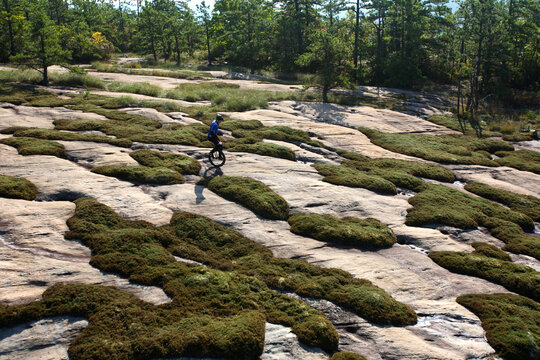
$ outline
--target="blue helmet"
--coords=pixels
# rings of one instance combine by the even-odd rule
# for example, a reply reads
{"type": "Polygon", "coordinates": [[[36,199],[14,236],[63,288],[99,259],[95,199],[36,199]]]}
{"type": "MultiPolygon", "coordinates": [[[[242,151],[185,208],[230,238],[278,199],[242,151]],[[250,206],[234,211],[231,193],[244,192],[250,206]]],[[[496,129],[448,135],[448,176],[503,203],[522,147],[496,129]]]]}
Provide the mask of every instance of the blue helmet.
{"type": "Polygon", "coordinates": [[[217,114],[216,116],[216,120],[223,121],[223,116],[221,114],[217,114]]]}

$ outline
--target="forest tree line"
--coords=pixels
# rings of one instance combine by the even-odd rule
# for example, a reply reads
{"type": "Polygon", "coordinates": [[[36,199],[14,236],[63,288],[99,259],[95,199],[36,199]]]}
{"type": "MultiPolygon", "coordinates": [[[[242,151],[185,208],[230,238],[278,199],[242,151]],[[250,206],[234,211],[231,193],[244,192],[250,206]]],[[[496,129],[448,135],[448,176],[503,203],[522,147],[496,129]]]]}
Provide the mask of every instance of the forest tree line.
{"type": "Polygon", "coordinates": [[[216,0],[213,10],[202,1],[194,12],[184,1],[166,0],[116,0],[112,2],[96,0],[2,0],[0,16],[0,61],[20,63],[46,60],[53,63],[94,61],[109,58],[113,52],[148,54],[156,61],[163,59],[181,64],[196,54],[204,54],[204,60],[211,64],[226,64],[245,67],[252,73],[264,69],[282,73],[308,72],[320,74],[329,88],[339,85],[366,84],[406,88],[419,88],[428,82],[464,86],[477,98],[487,95],[510,101],[516,91],[538,92],[540,80],[540,8],[538,0],[460,0],[454,13],[445,0],[351,0],[286,0],[280,1],[258,0],[216,0]]]}

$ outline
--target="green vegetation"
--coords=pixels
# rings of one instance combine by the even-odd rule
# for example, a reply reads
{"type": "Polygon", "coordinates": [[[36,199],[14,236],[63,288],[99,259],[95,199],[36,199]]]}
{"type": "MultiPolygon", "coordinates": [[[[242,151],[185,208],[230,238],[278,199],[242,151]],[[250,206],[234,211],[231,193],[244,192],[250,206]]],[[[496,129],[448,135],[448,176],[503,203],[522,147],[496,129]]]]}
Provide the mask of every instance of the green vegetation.
{"type": "Polygon", "coordinates": [[[366,219],[347,217],[341,219],[329,215],[315,214],[296,214],[287,219],[291,226],[290,231],[296,234],[313,238],[321,241],[365,248],[380,248],[391,247],[396,241],[396,237],[392,230],[378,220],[370,218],[366,219]]]}
{"type": "Polygon", "coordinates": [[[28,137],[12,137],[10,138],[1,139],[0,142],[1,143],[17,148],[18,153],[22,155],[50,155],[60,157],[65,157],[65,149],[63,145],[53,141],[34,138],[28,137]]]}
{"type": "MultiPolygon", "coordinates": [[[[90,89],[105,89],[107,83],[95,77],[90,75],[72,72],[53,72],[48,74],[48,79],[52,85],[61,86],[83,87],[90,89]]],[[[35,70],[20,70],[0,70],[0,81],[14,83],[38,84],[42,82],[42,74],[35,70]]]]}
{"type": "Polygon", "coordinates": [[[245,143],[241,141],[230,140],[225,143],[225,148],[232,152],[246,152],[260,155],[264,156],[268,156],[278,158],[294,161],[296,160],[296,156],[294,152],[290,149],[284,146],[266,142],[245,143]]]}
{"type": "Polygon", "coordinates": [[[516,151],[499,151],[494,154],[500,157],[494,161],[502,166],[506,166],[515,168],[524,171],[529,171],[540,175],[540,153],[535,151],[527,150],[520,150],[516,151]]]}
{"type": "Polygon", "coordinates": [[[495,153],[501,151],[513,151],[512,145],[508,143],[491,139],[478,139],[473,137],[462,135],[444,135],[438,136],[419,134],[405,134],[385,133],[366,128],[359,128],[373,143],[392,151],[441,163],[450,164],[475,164],[489,166],[498,166],[498,163],[491,159],[490,153],[495,153]]]}
{"type": "MultiPolygon", "coordinates": [[[[157,70],[146,70],[136,67],[131,67],[127,64],[122,65],[117,65],[101,62],[92,62],[92,67],[98,71],[103,72],[125,73],[128,74],[150,76],[158,76],[192,80],[198,80],[212,78],[211,73],[202,71],[188,70],[165,71],[157,70]]],[[[163,66],[159,66],[160,69],[163,66]]],[[[139,63],[136,64],[140,66],[139,63]]]]}
{"type": "Polygon", "coordinates": [[[382,193],[395,195],[397,192],[395,185],[390,181],[386,180],[381,177],[375,175],[371,175],[365,172],[359,171],[353,168],[340,165],[340,166],[328,164],[314,164],[313,167],[318,171],[320,175],[324,176],[323,181],[338,185],[353,187],[358,187],[365,188],[369,190],[382,193]]]}
{"type": "Polygon", "coordinates": [[[0,197],[13,198],[17,199],[32,200],[36,199],[37,191],[37,187],[31,182],[23,178],[9,176],[0,174],[0,197]]]}
{"type": "MultiPolygon", "coordinates": [[[[321,142],[311,139],[305,131],[295,129],[285,126],[273,126],[271,127],[259,127],[255,130],[241,129],[235,129],[232,133],[233,136],[242,138],[247,137],[251,138],[268,139],[296,143],[305,143],[313,146],[320,147],[324,146],[321,142]]],[[[240,124],[235,124],[236,128],[240,126],[240,124]]],[[[249,126],[252,124],[249,123],[245,125],[249,126]]]]}
{"type": "Polygon", "coordinates": [[[80,141],[85,141],[103,143],[124,147],[131,147],[132,143],[129,139],[117,139],[94,134],[85,134],[63,131],[49,129],[16,127],[18,128],[8,128],[3,131],[7,133],[11,132],[16,137],[34,138],[50,140],[80,141]]]}
{"type": "Polygon", "coordinates": [[[355,353],[349,352],[338,352],[334,354],[333,355],[330,360],[366,360],[366,358],[361,355],[355,353]]]}
{"type": "Polygon", "coordinates": [[[485,330],[488,342],[498,353],[502,357],[509,360],[535,360],[540,356],[540,349],[538,345],[540,341],[540,305],[527,298],[511,294],[470,294],[457,297],[457,302],[476,314],[482,320],[482,326],[485,330]]]}
{"type": "Polygon", "coordinates": [[[109,166],[94,167],[91,171],[98,174],[114,177],[124,180],[132,181],[140,183],[160,184],[164,185],[185,183],[185,180],[183,176],[175,170],[164,167],[131,166],[121,166],[111,165],[109,166]]]}
{"type": "Polygon", "coordinates": [[[505,205],[511,209],[525,214],[535,221],[540,222],[540,199],[533,196],[519,194],[512,192],[498,189],[482,183],[469,183],[464,186],[466,190],[490,200],[496,201],[505,205]]]}
{"type": "Polygon", "coordinates": [[[92,250],[91,264],[101,270],[122,275],[139,284],[159,286],[173,299],[169,304],[153,306],[115,288],[76,284],[51,286],[40,300],[26,305],[0,306],[0,327],[6,327],[44,317],[66,314],[87,317],[90,323],[69,347],[69,354],[72,359],[148,358],[184,356],[242,358],[255,358],[262,352],[265,321],[290,326],[304,344],[319,347],[330,353],[337,348],[338,334],[326,317],[303,302],[273,291],[268,287],[289,291],[296,291],[301,295],[326,298],[351,309],[369,320],[384,324],[414,324],[416,317],[413,311],[367,281],[358,279],[341,270],[319,268],[301,261],[274,258],[268,249],[205,217],[183,212],[173,214],[170,224],[158,228],[143,221],[127,221],[105,206],[91,199],[77,199],[75,214],[67,221],[70,231],[65,235],[69,239],[79,239],[92,250]],[[171,254],[209,263],[222,270],[209,268],[176,261],[171,254]]]}
{"type": "Polygon", "coordinates": [[[439,265],[453,272],[466,275],[479,277],[501,285],[508,289],[537,301],[540,301],[540,273],[529,267],[524,265],[514,263],[510,261],[502,259],[504,257],[496,247],[490,247],[486,244],[479,246],[477,245],[476,249],[473,253],[469,253],[445,251],[434,251],[429,253],[429,257],[439,265]]]}
{"type": "Polygon", "coordinates": [[[152,167],[162,167],[174,170],[181,174],[192,174],[197,175],[202,167],[197,160],[185,155],[164,153],[147,149],[140,149],[130,153],[130,156],[143,166],[152,167]]]}
{"type": "Polygon", "coordinates": [[[289,206],[287,202],[262,182],[246,177],[219,176],[205,181],[208,188],[214,192],[227,199],[239,203],[261,216],[269,219],[280,220],[286,220],[289,215],[289,206]]]}
{"type": "Polygon", "coordinates": [[[508,261],[512,261],[510,256],[505,252],[500,249],[496,246],[490,244],[479,242],[475,242],[471,244],[475,250],[473,253],[480,255],[483,255],[487,257],[494,258],[501,260],[508,261]]]}
{"type": "Polygon", "coordinates": [[[428,188],[408,200],[414,208],[408,210],[406,224],[410,226],[420,226],[434,224],[444,224],[465,229],[471,229],[481,225],[487,227],[492,235],[506,243],[505,249],[512,252],[526,254],[540,259],[540,243],[533,237],[526,235],[522,230],[533,231],[534,223],[531,218],[521,213],[510,210],[502,206],[487,200],[471,196],[463,192],[439,185],[430,185],[428,188]]]}
{"type": "Polygon", "coordinates": [[[117,92],[125,92],[144,95],[156,97],[160,97],[162,95],[163,91],[161,87],[147,83],[129,83],[117,82],[113,82],[107,85],[107,90],[117,92]]]}

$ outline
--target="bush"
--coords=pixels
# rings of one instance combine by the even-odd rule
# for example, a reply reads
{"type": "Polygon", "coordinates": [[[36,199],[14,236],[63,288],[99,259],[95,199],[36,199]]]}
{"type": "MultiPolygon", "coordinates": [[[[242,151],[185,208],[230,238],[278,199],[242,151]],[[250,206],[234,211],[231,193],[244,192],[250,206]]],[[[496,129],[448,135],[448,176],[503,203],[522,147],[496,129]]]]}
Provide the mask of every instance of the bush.
{"type": "Polygon", "coordinates": [[[172,154],[164,153],[147,149],[140,149],[130,153],[129,155],[142,165],[149,167],[161,167],[168,168],[182,174],[192,174],[197,175],[201,169],[201,165],[194,159],[188,156],[177,154],[172,154]]]}
{"type": "Polygon", "coordinates": [[[261,216],[269,219],[278,220],[287,220],[289,213],[289,206],[287,202],[262,182],[246,177],[241,177],[222,176],[213,178],[207,182],[208,188],[214,192],[227,199],[239,203],[261,216]]]}
{"type": "Polygon", "coordinates": [[[23,178],[14,177],[0,174],[0,196],[2,197],[19,199],[30,200],[35,200],[37,193],[37,187],[31,182],[23,178]]]}
{"type": "Polygon", "coordinates": [[[113,165],[109,166],[94,167],[91,171],[98,174],[114,177],[124,180],[132,181],[140,183],[146,183],[167,185],[172,184],[180,184],[185,183],[185,180],[181,174],[174,170],[168,168],[160,167],[132,166],[118,166],[113,165]]]}
{"type": "Polygon", "coordinates": [[[498,353],[502,357],[509,360],[531,360],[540,358],[540,349],[538,345],[540,341],[540,305],[530,299],[512,294],[470,294],[457,297],[457,302],[476,314],[482,320],[482,326],[485,330],[488,342],[498,353]]]}
{"type": "Polygon", "coordinates": [[[511,209],[527,215],[535,221],[540,222],[540,199],[533,196],[523,195],[508,191],[497,189],[485,184],[479,183],[469,183],[464,186],[466,190],[490,200],[496,201],[505,205],[511,209]]]}
{"type": "Polygon", "coordinates": [[[366,219],[361,219],[349,217],[341,219],[329,215],[313,214],[296,214],[287,219],[291,226],[290,231],[296,234],[313,238],[322,241],[352,246],[372,248],[380,248],[391,247],[396,241],[396,237],[392,230],[378,220],[370,218],[366,219]]]}
{"type": "Polygon", "coordinates": [[[31,137],[12,137],[10,138],[1,139],[0,143],[15,147],[20,155],[50,155],[60,157],[65,157],[65,149],[63,145],[53,141],[33,138],[31,137]]]}

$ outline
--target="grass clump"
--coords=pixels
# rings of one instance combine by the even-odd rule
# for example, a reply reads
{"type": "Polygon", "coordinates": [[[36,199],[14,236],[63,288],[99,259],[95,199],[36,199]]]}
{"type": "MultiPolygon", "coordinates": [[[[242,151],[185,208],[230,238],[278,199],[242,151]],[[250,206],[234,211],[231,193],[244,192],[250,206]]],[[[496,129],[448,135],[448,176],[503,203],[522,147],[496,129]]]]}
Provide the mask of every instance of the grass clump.
{"type": "Polygon", "coordinates": [[[482,320],[482,326],[485,330],[488,343],[505,359],[514,360],[539,359],[540,353],[540,305],[530,299],[512,294],[470,294],[457,297],[457,302],[476,314],[482,320]]]}
{"type": "Polygon", "coordinates": [[[93,168],[91,171],[95,173],[107,176],[115,177],[119,179],[137,182],[138,183],[145,183],[166,185],[173,184],[180,184],[185,183],[185,179],[181,174],[174,170],[164,167],[131,166],[121,166],[111,165],[109,166],[102,166],[93,168]]]}
{"type": "Polygon", "coordinates": [[[365,360],[367,359],[363,356],[355,353],[349,352],[338,352],[334,354],[333,355],[330,360],[365,360]]]}
{"type": "Polygon", "coordinates": [[[258,120],[245,120],[227,119],[227,120],[223,122],[220,126],[222,128],[226,130],[232,131],[239,130],[257,130],[255,129],[263,128],[265,126],[258,120]]]}
{"type": "Polygon", "coordinates": [[[107,85],[107,90],[115,92],[124,92],[144,95],[156,97],[160,97],[162,95],[163,91],[161,87],[144,82],[142,83],[131,83],[117,82],[113,82],[107,85]]]}
{"type": "Polygon", "coordinates": [[[321,142],[311,139],[305,131],[295,129],[285,126],[274,126],[270,127],[260,127],[254,130],[237,129],[232,132],[233,136],[242,138],[245,137],[254,137],[262,139],[264,138],[274,140],[296,143],[305,143],[313,146],[320,147],[324,146],[321,142]]]}
{"type": "Polygon", "coordinates": [[[420,226],[434,224],[443,224],[466,229],[471,229],[481,226],[487,227],[492,235],[506,243],[504,249],[512,252],[525,254],[540,259],[540,243],[533,237],[526,235],[523,230],[532,231],[534,227],[534,223],[531,218],[524,214],[509,209],[485,199],[474,197],[460,191],[439,185],[430,185],[428,188],[408,200],[414,208],[408,210],[406,224],[410,226],[420,226]]]}
{"type": "Polygon", "coordinates": [[[197,175],[201,169],[201,166],[198,161],[188,156],[179,154],[172,154],[164,153],[147,149],[140,149],[130,153],[130,156],[143,166],[152,167],[161,167],[168,168],[182,174],[192,174],[197,175]]]}
{"type": "Polygon", "coordinates": [[[289,206],[285,199],[280,196],[263,183],[254,179],[247,177],[220,176],[210,179],[207,183],[207,187],[212,191],[227,199],[241,204],[251,210],[255,213],[265,218],[276,220],[287,220],[289,213],[289,206]]]}
{"type": "Polygon", "coordinates": [[[323,181],[337,185],[342,185],[344,186],[365,188],[372,191],[393,195],[398,194],[395,185],[391,182],[379,176],[369,174],[350,167],[325,164],[314,164],[313,167],[318,171],[320,175],[324,176],[323,181]]]}
{"type": "Polygon", "coordinates": [[[292,161],[296,161],[296,156],[294,152],[290,149],[284,146],[279,145],[265,142],[245,143],[241,142],[237,142],[234,140],[229,140],[225,145],[226,149],[232,152],[244,152],[284,159],[292,161]]]}
{"type": "Polygon", "coordinates": [[[491,139],[478,139],[470,136],[458,135],[444,135],[438,136],[419,134],[404,134],[384,133],[376,130],[365,128],[359,128],[373,143],[392,151],[441,163],[450,164],[473,164],[489,166],[498,166],[498,163],[491,159],[490,153],[495,153],[499,151],[513,151],[512,145],[508,143],[491,139]]]}
{"type": "Polygon", "coordinates": [[[535,221],[540,222],[540,199],[533,196],[519,194],[512,192],[498,189],[482,183],[469,183],[464,186],[466,190],[483,197],[503,204],[507,206],[511,209],[525,214],[535,221]]]}
{"type": "Polygon", "coordinates": [[[321,241],[365,248],[382,248],[391,247],[396,241],[396,237],[392,230],[378,220],[370,218],[366,219],[362,219],[350,217],[340,219],[329,215],[315,214],[296,214],[287,219],[291,226],[290,231],[296,234],[313,238],[321,241]]]}
{"type": "Polygon", "coordinates": [[[16,137],[34,138],[50,140],[79,141],[85,141],[101,143],[107,143],[112,145],[130,148],[133,143],[128,139],[117,139],[94,134],[85,134],[48,129],[34,128],[18,128],[12,133],[16,137]]]}
{"type": "MultiPolygon", "coordinates": [[[[49,79],[52,85],[79,87],[89,88],[104,89],[106,82],[103,81],[95,77],[85,74],[73,72],[49,72],[49,79]]],[[[0,81],[5,82],[39,84],[42,82],[43,78],[42,74],[35,70],[0,70],[0,81]]]]}
{"type": "Polygon", "coordinates": [[[0,174],[0,196],[2,197],[18,199],[31,200],[35,200],[37,193],[37,187],[31,182],[26,179],[22,178],[9,176],[0,174]]]}
{"type": "Polygon", "coordinates": [[[476,249],[473,253],[469,253],[445,251],[434,251],[429,253],[429,257],[439,265],[453,272],[466,275],[479,277],[501,285],[510,290],[538,301],[540,300],[540,273],[525,265],[517,264],[507,260],[503,260],[504,255],[502,255],[500,250],[484,245],[477,245],[476,249]]]}
{"type": "Polygon", "coordinates": [[[527,150],[519,150],[517,151],[499,151],[494,154],[500,157],[495,160],[499,165],[504,166],[515,168],[519,170],[532,172],[540,175],[540,153],[535,151],[527,150]]]}
{"type": "Polygon", "coordinates": [[[50,155],[60,157],[65,157],[65,149],[63,145],[53,141],[30,137],[13,137],[9,138],[1,139],[0,143],[15,147],[20,155],[50,155]]]}
{"type": "Polygon", "coordinates": [[[490,244],[479,242],[475,242],[471,244],[475,250],[474,253],[477,254],[506,261],[512,261],[510,256],[505,252],[500,249],[496,246],[490,244]]]}

